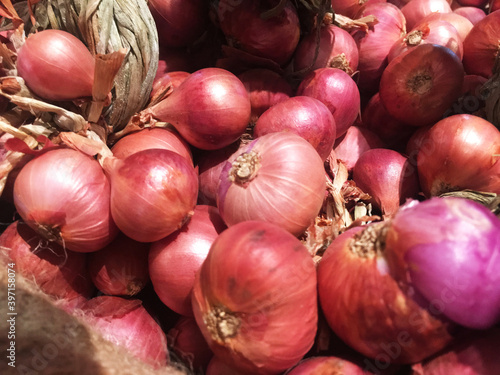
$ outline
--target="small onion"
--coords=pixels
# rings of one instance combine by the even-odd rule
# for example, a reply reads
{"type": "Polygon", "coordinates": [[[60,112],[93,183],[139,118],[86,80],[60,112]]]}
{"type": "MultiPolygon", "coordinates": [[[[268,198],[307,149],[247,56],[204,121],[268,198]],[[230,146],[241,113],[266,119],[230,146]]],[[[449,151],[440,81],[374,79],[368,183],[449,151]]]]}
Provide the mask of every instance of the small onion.
{"type": "Polygon", "coordinates": [[[464,114],[458,114],[443,119],[436,123],[424,136],[417,158],[417,164],[420,181],[423,192],[427,197],[439,195],[451,191],[469,189],[500,194],[500,131],[489,122],[477,116],[464,114]]]}
{"type": "Polygon", "coordinates": [[[168,90],[172,90],[176,88],[188,77],[189,77],[190,73],[184,71],[180,71],[162,72],[157,71],[157,74],[153,82],[153,86],[150,95],[150,101],[154,102],[160,98],[168,92],[168,90]]]}
{"type": "Polygon", "coordinates": [[[392,220],[386,236],[386,247],[391,249],[390,254],[396,258],[395,263],[404,264],[400,271],[403,278],[407,277],[416,290],[428,300],[436,312],[444,315],[455,322],[463,326],[476,329],[490,328],[500,322],[500,276],[497,271],[500,266],[500,220],[486,207],[469,199],[452,197],[442,198],[435,197],[422,202],[413,202],[400,210],[392,220]]]}
{"type": "Polygon", "coordinates": [[[328,107],[319,100],[306,96],[294,96],[280,103],[276,104],[263,113],[257,121],[253,130],[253,134],[255,138],[271,133],[284,131],[296,134],[308,141],[317,151],[323,161],[328,157],[333,147],[336,137],[336,125],[334,117],[328,107]]]}
{"type": "Polygon", "coordinates": [[[500,9],[500,1],[496,0],[490,0],[489,3],[489,11],[490,13],[500,9]]]}
{"type": "Polygon", "coordinates": [[[14,203],[19,214],[28,225],[49,241],[55,241],[67,249],[80,252],[90,252],[99,250],[111,242],[119,232],[111,217],[110,206],[110,185],[107,178],[98,162],[92,158],[72,149],[59,148],[47,151],[29,161],[18,174],[14,186],[14,203]]]}
{"type": "Polygon", "coordinates": [[[467,18],[454,11],[445,13],[435,12],[432,13],[423,18],[419,24],[431,21],[435,21],[437,20],[449,22],[451,24],[455,27],[459,35],[462,42],[463,42],[470,31],[473,27],[472,22],[467,18]]]}
{"type": "Polygon", "coordinates": [[[203,68],[193,73],[187,78],[167,98],[142,112],[146,115],[151,115],[158,120],[171,123],[188,143],[200,149],[215,149],[224,147],[236,141],[244,132],[250,119],[251,111],[251,103],[245,87],[241,81],[233,74],[225,69],[215,68],[203,68]]]}
{"type": "Polygon", "coordinates": [[[455,9],[454,8],[453,12],[462,16],[468,19],[474,25],[487,16],[484,10],[479,8],[473,7],[460,7],[455,9]]]}
{"type": "Polygon", "coordinates": [[[245,145],[232,155],[223,168],[217,194],[217,204],[222,217],[228,226],[247,220],[262,220],[276,224],[294,234],[299,235],[314,221],[323,203],[326,185],[325,172],[321,158],[312,145],[300,136],[287,132],[278,132],[264,135],[245,145]]]}
{"type": "Polygon", "coordinates": [[[139,293],[146,285],[149,281],[148,266],[148,258],[149,244],[140,243],[131,239],[120,233],[116,239],[104,248],[88,255],[88,268],[92,280],[95,286],[103,293],[108,295],[123,296],[133,296],[139,293]]]}
{"type": "Polygon", "coordinates": [[[308,96],[317,99],[327,106],[333,115],[336,126],[336,136],[337,138],[344,134],[354,123],[360,113],[360,93],[355,81],[345,72],[336,68],[322,68],[314,71],[307,75],[301,82],[297,90],[296,95],[308,96]]]}
{"type": "Polygon", "coordinates": [[[213,353],[230,366],[245,373],[260,374],[278,374],[297,363],[312,347],[317,328],[316,268],[312,259],[304,245],[294,236],[273,224],[260,221],[246,221],[229,228],[215,240],[196,278],[193,294],[193,308],[196,320],[213,353]]]}
{"type": "Polygon", "coordinates": [[[406,20],[407,28],[411,30],[418,24],[427,16],[432,13],[448,13],[452,12],[449,2],[446,0],[411,0],[401,8],[406,20]]]}
{"type": "Polygon", "coordinates": [[[232,367],[228,365],[220,358],[214,356],[209,363],[206,371],[205,375],[245,375],[249,373],[243,372],[239,371],[232,367]]]}
{"type": "Polygon", "coordinates": [[[286,375],[292,375],[331,374],[354,375],[366,375],[366,372],[359,366],[347,360],[332,356],[318,357],[310,357],[303,360],[286,372],[286,375]]]}
{"type": "Polygon", "coordinates": [[[68,32],[60,30],[48,29],[29,35],[24,44],[18,52],[17,57],[17,69],[19,76],[23,78],[30,89],[37,95],[45,99],[59,101],[72,100],[84,97],[91,97],[94,78],[94,58],[84,44],[77,38],[68,32]]]}
{"type": "Polygon", "coordinates": [[[201,205],[197,205],[191,218],[180,230],[152,244],[149,256],[149,274],[156,293],[165,305],[179,314],[186,316],[192,316],[191,295],[196,273],[205,259],[214,240],[226,227],[216,207],[201,205]]]}
{"type": "Polygon", "coordinates": [[[115,222],[120,230],[127,236],[134,240],[141,242],[154,242],[181,228],[193,213],[198,193],[198,176],[191,163],[175,152],[163,149],[147,149],[133,154],[124,159],[120,159],[113,157],[106,158],[103,163],[103,167],[109,177],[111,184],[111,213],[115,222]]]}

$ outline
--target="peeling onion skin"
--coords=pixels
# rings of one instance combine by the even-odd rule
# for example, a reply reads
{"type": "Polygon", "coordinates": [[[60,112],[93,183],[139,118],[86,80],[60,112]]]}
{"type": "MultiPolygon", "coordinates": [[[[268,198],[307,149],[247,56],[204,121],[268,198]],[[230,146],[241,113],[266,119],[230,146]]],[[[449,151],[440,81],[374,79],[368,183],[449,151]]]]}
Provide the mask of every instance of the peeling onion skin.
{"type": "Polygon", "coordinates": [[[321,308],[330,327],[345,343],[365,356],[384,362],[399,364],[406,364],[418,362],[440,351],[452,341],[451,325],[433,316],[421,303],[425,302],[421,296],[417,295],[406,285],[401,285],[392,275],[383,247],[383,239],[379,222],[365,227],[359,227],[348,230],[337,237],[327,249],[318,266],[318,292],[321,308]]]}
{"type": "Polygon", "coordinates": [[[228,228],[215,240],[196,278],[192,296],[193,309],[196,320],[213,353],[230,366],[244,373],[259,374],[279,374],[297,363],[312,347],[316,333],[318,320],[315,265],[305,246],[294,236],[273,224],[260,221],[247,221],[228,228]]]}
{"type": "Polygon", "coordinates": [[[72,149],[61,148],[48,151],[34,158],[23,167],[16,179],[14,186],[14,203],[19,214],[27,224],[44,237],[56,242],[70,250],[80,252],[90,252],[99,250],[111,242],[118,235],[118,230],[112,218],[109,205],[110,199],[110,184],[98,162],[92,158],[72,149]]]}

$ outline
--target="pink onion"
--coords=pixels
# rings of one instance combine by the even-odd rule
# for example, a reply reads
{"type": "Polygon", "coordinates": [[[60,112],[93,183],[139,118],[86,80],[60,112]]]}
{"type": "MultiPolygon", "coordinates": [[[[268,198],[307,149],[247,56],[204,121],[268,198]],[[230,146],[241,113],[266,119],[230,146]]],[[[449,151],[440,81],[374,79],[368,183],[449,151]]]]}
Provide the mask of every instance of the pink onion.
{"type": "Polygon", "coordinates": [[[360,93],[355,81],[346,73],[340,69],[332,68],[322,68],[314,71],[307,75],[301,82],[297,90],[296,95],[308,96],[317,99],[327,106],[333,115],[336,126],[336,136],[337,138],[344,134],[360,114],[360,93]]]}
{"type": "Polygon", "coordinates": [[[394,217],[387,233],[386,247],[393,249],[390,253],[400,265],[404,263],[405,267],[400,270],[402,278],[408,278],[411,285],[429,301],[437,314],[442,314],[460,325],[476,329],[484,329],[489,328],[500,322],[500,276],[496,270],[500,267],[500,221],[488,208],[474,201],[462,198],[435,198],[420,203],[416,201],[401,209],[394,217]]]}
{"type": "Polygon", "coordinates": [[[278,374],[297,363],[312,347],[317,328],[316,267],[306,247],[294,236],[276,225],[261,221],[246,221],[229,228],[220,234],[213,244],[196,278],[193,294],[193,309],[197,323],[214,354],[236,369],[251,374],[278,374]]]}
{"type": "Polygon", "coordinates": [[[111,217],[110,206],[110,185],[99,163],[92,158],[72,149],[60,148],[45,152],[28,162],[19,173],[14,184],[14,203],[19,214],[28,225],[49,241],[55,241],[67,249],[80,252],[91,252],[101,249],[112,241],[118,233],[117,228],[111,217]]]}
{"type": "Polygon", "coordinates": [[[255,69],[250,69],[238,75],[238,77],[242,82],[248,91],[250,99],[252,111],[252,121],[256,121],[260,115],[272,106],[287,99],[292,96],[292,87],[284,77],[272,70],[260,68],[253,68],[255,69]]]}
{"type": "Polygon", "coordinates": [[[142,305],[141,301],[137,299],[125,299],[120,297],[110,296],[99,296],[88,301],[82,308],[84,314],[82,317],[107,340],[115,344],[125,348],[138,358],[158,369],[168,364],[169,358],[166,336],[159,325],[146,310],[142,305]]]}
{"type": "Polygon", "coordinates": [[[366,375],[366,372],[359,366],[349,361],[337,357],[329,356],[321,357],[317,356],[307,358],[301,361],[295,366],[285,373],[288,375],[292,375],[331,374],[354,375],[366,375]]]}
{"type": "Polygon", "coordinates": [[[288,132],[278,132],[264,135],[245,145],[233,154],[222,170],[217,195],[217,204],[222,217],[228,226],[247,220],[260,220],[273,223],[298,236],[312,223],[319,212],[323,202],[326,185],[325,173],[322,160],[317,152],[311,144],[298,135],[288,132]]]}
{"type": "Polygon", "coordinates": [[[480,9],[485,7],[489,2],[491,0],[456,0],[458,4],[459,4],[462,6],[471,6],[476,7],[480,9]]]}
{"type": "Polygon", "coordinates": [[[152,90],[150,94],[150,101],[155,102],[166,95],[168,95],[169,90],[172,90],[176,88],[188,77],[189,77],[190,73],[183,71],[173,71],[171,72],[157,73],[153,85],[152,90]]]}
{"type": "Polygon", "coordinates": [[[37,95],[45,99],[61,101],[66,100],[72,100],[84,97],[91,97],[94,78],[94,58],[85,45],[76,37],[65,31],[52,29],[48,29],[29,35],[24,44],[17,54],[17,67],[18,75],[24,79],[28,87],[37,95]]]}
{"type": "Polygon", "coordinates": [[[141,242],[154,242],[181,228],[193,213],[198,193],[198,176],[191,163],[175,152],[163,149],[147,149],[133,154],[124,159],[111,157],[104,160],[103,166],[111,182],[111,213],[119,229],[127,236],[134,240],[141,242]]]}
{"type": "Polygon", "coordinates": [[[484,18],[486,14],[484,10],[476,7],[461,7],[454,9],[453,12],[462,16],[468,19],[474,25],[484,18]]]}
{"type": "Polygon", "coordinates": [[[14,269],[17,275],[21,275],[27,280],[34,283],[45,293],[57,300],[64,300],[65,304],[74,306],[80,304],[90,298],[94,291],[94,287],[86,267],[87,254],[65,250],[55,242],[48,242],[24,223],[20,221],[15,221],[7,227],[0,236],[0,258],[5,263],[15,263],[14,269]]]}
{"type": "Polygon", "coordinates": [[[447,13],[452,12],[449,2],[446,0],[410,0],[407,4],[402,7],[401,10],[405,16],[407,28],[410,30],[412,29],[423,20],[423,18],[434,12],[443,13],[447,13]]]}
{"type": "Polygon", "coordinates": [[[149,269],[150,277],[156,293],[165,305],[181,315],[192,316],[191,297],[191,292],[194,282],[196,273],[205,259],[210,247],[215,239],[226,227],[216,207],[201,205],[197,205],[191,218],[180,230],[152,244],[149,256],[149,269]]]}
{"type": "Polygon", "coordinates": [[[336,13],[352,18],[356,18],[362,10],[365,5],[376,2],[376,0],[358,1],[360,0],[331,0],[331,4],[332,8],[336,13]]]}
{"type": "Polygon", "coordinates": [[[278,132],[290,132],[299,135],[310,143],[315,149],[323,160],[326,160],[332,149],[336,138],[336,124],[333,116],[328,107],[320,101],[314,98],[306,96],[294,96],[280,103],[276,104],[263,113],[257,121],[253,130],[253,134],[255,138],[271,133],[278,132]]]}
{"type": "Polygon", "coordinates": [[[237,140],[244,132],[250,119],[251,109],[250,99],[243,83],[233,74],[226,70],[218,68],[204,68],[193,73],[169,96],[157,104],[143,111],[145,115],[149,114],[158,120],[171,123],[188,143],[201,149],[215,149],[224,147],[237,140]]]}
{"type": "Polygon", "coordinates": [[[131,239],[120,233],[116,239],[104,248],[96,252],[89,254],[88,261],[88,268],[92,280],[95,286],[104,294],[119,296],[133,296],[139,293],[146,285],[149,281],[148,266],[148,260],[149,244],[140,243],[131,239]]]}
{"type": "Polygon", "coordinates": [[[419,24],[424,23],[429,21],[433,21],[437,20],[449,22],[451,24],[455,27],[459,35],[462,42],[468,34],[473,27],[472,22],[467,18],[460,14],[456,12],[451,12],[443,13],[435,12],[425,16],[419,24]]]}

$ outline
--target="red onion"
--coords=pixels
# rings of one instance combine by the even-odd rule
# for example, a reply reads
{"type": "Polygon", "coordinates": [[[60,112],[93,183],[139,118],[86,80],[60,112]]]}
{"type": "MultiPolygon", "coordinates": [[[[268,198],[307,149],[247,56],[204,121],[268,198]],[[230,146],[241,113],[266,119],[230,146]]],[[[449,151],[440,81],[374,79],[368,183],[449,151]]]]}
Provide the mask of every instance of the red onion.
{"type": "Polygon", "coordinates": [[[280,12],[268,18],[261,16],[264,12],[274,7],[275,3],[247,1],[219,0],[217,8],[217,17],[220,27],[229,43],[250,54],[271,60],[280,65],[285,64],[291,57],[299,41],[300,35],[300,25],[297,11],[292,2],[288,0],[280,12]]]}
{"type": "Polygon", "coordinates": [[[413,365],[414,375],[447,375],[452,374],[475,375],[497,375],[500,371],[500,362],[497,349],[500,345],[500,328],[494,328],[484,331],[474,331],[459,341],[455,343],[443,353],[427,360],[422,364],[413,365]]]}
{"type": "Polygon", "coordinates": [[[479,8],[483,8],[488,4],[489,0],[456,0],[458,4],[459,4],[462,6],[471,6],[479,8]]]}
{"type": "Polygon", "coordinates": [[[384,148],[385,144],[378,136],[377,134],[368,129],[357,126],[351,126],[343,136],[337,139],[334,148],[336,158],[341,160],[344,164],[349,172],[351,172],[360,156],[369,149],[378,148],[384,148]]]}
{"type": "Polygon", "coordinates": [[[408,278],[411,285],[428,300],[436,312],[445,316],[463,326],[476,329],[484,329],[489,328],[500,322],[500,276],[497,271],[500,266],[500,220],[486,207],[469,199],[459,198],[439,198],[435,197],[420,203],[415,201],[403,208],[394,216],[386,237],[386,247],[393,249],[390,253],[398,264],[404,264],[400,271],[402,278],[408,278]]]}
{"type": "Polygon", "coordinates": [[[296,134],[308,141],[315,149],[323,160],[326,160],[332,149],[336,138],[336,124],[333,116],[328,107],[320,101],[314,98],[306,96],[295,96],[280,103],[276,104],[263,113],[257,121],[253,130],[253,134],[255,138],[271,133],[284,131],[296,134]]]}
{"type": "Polygon", "coordinates": [[[362,10],[365,5],[376,2],[372,0],[363,1],[355,0],[331,0],[331,5],[334,12],[351,18],[356,18],[362,10]]]}
{"type": "Polygon", "coordinates": [[[359,76],[358,86],[362,92],[372,93],[377,91],[380,78],[387,65],[387,56],[392,46],[400,37],[406,33],[406,23],[405,18],[401,10],[391,3],[385,3],[368,3],[359,16],[362,17],[370,15],[375,16],[378,22],[372,27],[368,31],[360,30],[354,32],[353,36],[359,48],[359,62],[358,66],[359,76]]]}
{"type": "Polygon", "coordinates": [[[287,371],[285,375],[292,375],[331,374],[354,375],[366,375],[367,373],[359,366],[349,361],[339,358],[331,356],[319,357],[310,357],[303,360],[294,367],[287,371]]]}
{"type": "Polygon", "coordinates": [[[314,32],[310,33],[301,39],[294,54],[294,70],[298,72],[307,69],[314,70],[327,67],[340,69],[351,75],[357,70],[359,59],[359,52],[355,41],[351,34],[336,25],[330,24],[321,28],[318,55],[313,65],[313,59],[316,53],[317,41],[317,34],[314,32]]]}
{"type": "Polygon", "coordinates": [[[474,25],[484,18],[485,16],[486,18],[486,13],[482,9],[474,7],[461,7],[454,9],[453,12],[462,16],[468,19],[474,25]]]}
{"type": "Polygon", "coordinates": [[[238,75],[238,77],[242,82],[246,88],[250,98],[252,113],[252,121],[256,121],[260,115],[272,106],[287,99],[292,96],[292,87],[285,78],[275,72],[268,69],[254,68],[256,69],[250,69],[238,75]]]}
{"type": "Polygon", "coordinates": [[[169,361],[169,354],[167,348],[167,342],[165,334],[157,323],[142,305],[140,300],[134,299],[131,300],[113,296],[99,296],[88,301],[82,308],[84,314],[83,318],[107,340],[117,345],[124,347],[130,351],[133,355],[158,369],[166,365],[169,361]]]}
{"type": "Polygon", "coordinates": [[[133,296],[139,293],[146,285],[149,281],[148,266],[148,260],[149,244],[140,243],[129,238],[120,233],[117,238],[110,244],[99,251],[89,254],[88,261],[88,269],[94,285],[104,294],[120,296],[133,296]]]}
{"type": "Polygon", "coordinates": [[[202,36],[207,27],[208,21],[208,7],[207,2],[200,0],[148,0],[148,6],[155,21],[158,32],[159,42],[161,46],[177,47],[186,46],[193,43],[202,36]]]}
{"type": "Polygon", "coordinates": [[[150,277],[156,293],[164,304],[179,314],[192,317],[191,295],[196,273],[205,259],[210,247],[215,239],[226,227],[216,207],[203,205],[197,205],[191,218],[180,230],[152,244],[149,256],[149,269],[150,277]]]}
{"type": "Polygon", "coordinates": [[[490,13],[495,12],[495,11],[500,9],[500,1],[496,0],[490,0],[489,5],[489,11],[490,13]]]}
{"type": "Polygon", "coordinates": [[[103,163],[103,167],[109,177],[111,184],[111,212],[114,220],[120,230],[127,236],[134,240],[141,242],[154,242],[172,233],[182,227],[192,214],[196,203],[198,191],[198,176],[191,163],[175,152],[163,149],[147,149],[133,154],[124,159],[119,159],[114,157],[106,158],[103,163]]]}
{"type": "Polygon", "coordinates": [[[350,126],[352,126],[360,113],[360,93],[355,81],[346,73],[340,69],[332,68],[322,68],[314,71],[309,74],[303,79],[298,88],[296,94],[307,96],[317,99],[326,105],[333,115],[335,121],[337,138],[344,134],[350,126]]]}
{"type": "Polygon", "coordinates": [[[233,153],[237,151],[240,143],[236,142],[221,149],[201,152],[196,159],[199,172],[199,191],[198,200],[199,204],[203,204],[215,206],[217,205],[216,200],[216,196],[222,169],[228,159],[233,153]]]}
{"type": "Polygon", "coordinates": [[[86,254],[67,251],[54,242],[47,242],[23,222],[15,221],[7,227],[0,236],[0,258],[6,263],[15,263],[15,272],[35,284],[45,293],[58,300],[63,300],[68,305],[77,305],[90,298],[95,289],[86,268],[86,254]]]}
{"type": "Polygon", "coordinates": [[[462,42],[463,42],[470,31],[473,27],[472,23],[469,19],[458,13],[454,12],[442,13],[436,12],[430,14],[423,18],[419,24],[424,23],[429,21],[433,21],[437,20],[449,22],[451,24],[455,27],[459,35],[462,42]]]}
{"type": "Polygon", "coordinates": [[[369,224],[363,227],[355,227],[339,235],[326,250],[318,265],[318,292],[321,308],[330,327],[348,345],[365,356],[374,359],[375,368],[386,369],[393,363],[416,363],[436,353],[448,345],[452,339],[449,325],[433,315],[421,297],[413,291],[409,285],[398,282],[393,275],[394,270],[389,267],[388,250],[385,244],[386,222],[369,224]]]}
{"type": "Polygon", "coordinates": [[[444,118],[454,114],[476,114],[481,117],[485,104],[485,98],[481,91],[488,79],[482,76],[474,75],[469,75],[465,74],[460,97],[457,100],[445,113],[444,118]]]}
{"type": "Polygon", "coordinates": [[[495,60],[499,52],[500,29],[498,26],[500,22],[500,12],[496,11],[489,14],[475,25],[468,35],[464,42],[464,52],[463,63],[465,70],[468,74],[474,74],[483,76],[487,78],[491,77],[495,60]]]}
{"type": "Polygon", "coordinates": [[[187,364],[189,368],[197,373],[204,373],[209,363],[213,357],[213,354],[200,330],[194,318],[190,317],[180,317],[173,328],[169,330],[167,335],[169,344],[169,349],[175,353],[183,362],[187,364]]]}
{"type": "Polygon", "coordinates": [[[233,74],[226,70],[218,68],[204,68],[193,73],[165,99],[153,106],[146,109],[143,113],[148,114],[159,120],[171,123],[188,143],[201,149],[214,149],[221,148],[237,140],[244,133],[250,118],[251,106],[248,94],[242,82],[233,74]]]}
{"type": "Polygon", "coordinates": [[[423,192],[427,197],[439,195],[446,192],[467,189],[489,192],[500,194],[500,133],[498,129],[486,120],[473,115],[461,114],[451,116],[439,121],[426,133],[418,154],[418,171],[423,192]]]}
{"type": "Polygon", "coordinates": [[[17,57],[17,74],[24,79],[28,87],[37,95],[45,99],[61,101],[77,99],[83,97],[91,97],[94,78],[94,59],[87,47],[77,38],[70,33],[60,30],[47,29],[29,35],[24,44],[18,52],[17,57]]]}
{"type": "Polygon", "coordinates": [[[390,62],[396,57],[414,47],[423,44],[434,44],[446,47],[456,54],[459,59],[462,60],[463,52],[463,42],[455,26],[454,26],[449,22],[437,19],[435,20],[425,20],[425,19],[418,24],[408,33],[394,44],[389,53],[388,60],[390,62]]]}
{"type": "Polygon", "coordinates": [[[174,71],[170,72],[166,72],[158,75],[158,72],[153,84],[152,90],[150,94],[150,101],[155,102],[159,100],[169,94],[169,90],[172,90],[176,88],[188,77],[189,77],[190,73],[183,71],[174,71]]]}
{"type": "Polygon", "coordinates": [[[288,232],[273,224],[260,221],[245,221],[225,230],[214,242],[196,278],[193,294],[193,308],[196,320],[213,353],[235,369],[252,374],[278,374],[297,363],[313,345],[317,327],[316,267],[308,251],[300,241],[288,232]]]}
{"type": "Polygon", "coordinates": [[[410,0],[407,4],[402,7],[401,10],[405,17],[406,21],[406,25],[409,30],[413,29],[416,25],[420,23],[423,19],[425,17],[432,13],[438,12],[439,13],[447,13],[452,12],[449,2],[446,0],[410,0]]]}
{"type": "Polygon", "coordinates": [[[137,132],[131,133],[120,139],[114,144],[111,150],[116,158],[124,159],[129,156],[137,152],[153,148],[169,150],[175,152],[183,157],[192,164],[193,164],[191,151],[189,146],[183,138],[178,133],[175,129],[170,127],[165,128],[161,128],[145,128],[137,132]]]}
{"type": "Polygon", "coordinates": [[[390,62],[383,74],[380,83],[380,99],[390,115],[403,122],[415,126],[423,126],[431,124],[439,120],[447,110],[460,95],[464,73],[460,59],[448,48],[432,44],[421,44],[403,53],[390,62]]]}
{"type": "Polygon", "coordinates": [[[233,154],[222,170],[217,195],[217,204],[222,217],[228,226],[247,220],[260,220],[274,223],[296,235],[301,234],[314,220],[318,214],[323,202],[326,185],[325,172],[321,158],[311,144],[298,135],[286,131],[264,135],[245,145],[233,154]]]}
{"type": "Polygon", "coordinates": [[[209,363],[207,368],[206,375],[245,375],[248,373],[246,372],[242,372],[235,369],[227,365],[222,359],[215,356],[214,356],[209,363]]]}
{"type": "Polygon", "coordinates": [[[19,214],[28,225],[49,241],[55,241],[67,249],[79,252],[90,252],[98,250],[110,243],[116,236],[118,231],[112,219],[110,209],[110,185],[99,163],[92,158],[72,149],[58,148],[43,153],[28,162],[19,173],[14,183],[14,203],[19,214]]]}

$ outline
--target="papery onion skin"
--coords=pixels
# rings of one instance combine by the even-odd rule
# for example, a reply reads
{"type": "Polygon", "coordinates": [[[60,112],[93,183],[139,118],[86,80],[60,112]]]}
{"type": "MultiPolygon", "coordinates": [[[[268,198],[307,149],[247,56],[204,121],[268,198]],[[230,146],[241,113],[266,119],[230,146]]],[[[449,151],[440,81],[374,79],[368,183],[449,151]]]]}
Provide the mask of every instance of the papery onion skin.
{"type": "Polygon", "coordinates": [[[127,236],[139,242],[153,242],[161,239],[179,229],[193,213],[198,193],[198,176],[192,165],[183,157],[173,151],[162,149],[147,149],[133,154],[124,159],[119,159],[112,157],[105,160],[103,166],[111,182],[111,212],[114,220],[120,230],[127,236]]]}
{"type": "Polygon", "coordinates": [[[416,363],[438,352],[452,341],[449,326],[431,315],[428,310],[420,306],[420,299],[411,293],[407,286],[398,284],[391,274],[383,247],[383,237],[379,237],[381,229],[373,224],[368,226],[350,229],[337,237],[327,249],[318,266],[318,292],[321,307],[329,325],[340,338],[354,349],[384,366],[388,367],[390,363],[416,363]]]}
{"type": "Polygon", "coordinates": [[[471,22],[474,26],[477,23],[485,17],[486,17],[486,13],[482,9],[474,7],[460,7],[455,9],[454,8],[453,12],[463,16],[471,21],[471,22]]]}
{"type": "Polygon", "coordinates": [[[423,18],[434,12],[445,13],[452,12],[450,5],[447,0],[410,0],[407,4],[402,7],[401,10],[405,16],[407,28],[410,30],[414,28],[417,24],[421,22],[423,18]]]}
{"type": "Polygon", "coordinates": [[[487,78],[492,77],[495,60],[499,53],[500,28],[497,27],[500,23],[500,11],[495,11],[489,14],[475,25],[464,41],[464,55],[463,62],[465,71],[469,74],[481,75],[487,78]]]}
{"type": "Polygon", "coordinates": [[[146,285],[149,281],[148,264],[148,260],[149,244],[140,243],[131,239],[120,233],[116,239],[104,248],[88,255],[88,268],[92,280],[95,286],[103,293],[108,295],[123,296],[133,296],[138,294],[146,285]]]}
{"type": "Polygon", "coordinates": [[[62,299],[71,305],[78,305],[91,297],[95,290],[86,267],[87,254],[79,253],[65,250],[59,245],[53,242],[48,242],[29,227],[21,221],[15,221],[6,228],[0,236],[0,258],[4,264],[15,262],[15,272],[36,285],[45,293],[58,300],[62,299]]]}
{"type": "Polygon", "coordinates": [[[445,112],[460,95],[464,73],[462,64],[457,55],[445,47],[433,44],[422,44],[408,50],[391,61],[382,75],[379,92],[381,101],[391,116],[407,124],[414,126],[425,126],[440,120],[445,112]]]}
{"type": "Polygon", "coordinates": [[[162,72],[158,72],[153,82],[153,86],[150,95],[150,101],[155,102],[158,98],[163,96],[169,90],[177,88],[190,74],[190,73],[183,71],[162,72]]]}
{"type": "Polygon", "coordinates": [[[327,106],[331,112],[335,121],[336,127],[336,136],[337,138],[344,134],[350,126],[352,126],[360,114],[360,93],[355,81],[343,70],[335,68],[322,68],[309,73],[301,82],[297,90],[296,95],[308,96],[317,99],[327,106]]]}
{"type": "Polygon", "coordinates": [[[203,68],[193,73],[165,99],[159,103],[145,110],[143,114],[150,114],[158,120],[171,123],[188,143],[198,148],[208,150],[221,148],[235,142],[244,132],[250,119],[251,111],[251,103],[245,87],[241,81],[233,74],[225,69],[215,68],[203,68]]]}
{"type": "Polygon", "coordinates": [[[360,189],[364,192],[371,195],[376,207],[381,210],[382,214],[387,217],[394,215],[398,210],[400,205],[408,199],[416,198],[420,190],[419,181],[416,167],[410,163],[409,159],[396,151],[382,148],[376,148],[367,151],[360,156],[353,169],[353,180],[360,189]]]}
{"type": "Polygon", "coordinates": [[[436,123],[426,134],[417,156],[417,164],[421,188],[426,197],[437,196],[450,191],[469,189],[500,194],[500,132],[491,123],[477,116],[464,114],[459,114],[448,117],[436,123]]]}
{"type": "Polygon", "coordinates": [[[267,19],[261,18],[261,14],[275,5],[268,6],[267,2],[261,1],[245,1],[219,0],[217,8],[217,16],[220,27],[230,45],[234,45],[247,53],[274,61],[279,65],[285,64],[291,57],[299,41],[300,35],[300,24],[296,8],[290,0],[286,2],[280,13],[267,19]]]}
{"type": "Polygon", "coordinates": [[[213,242],[226,227],[216,207],[204,205],[197,205],[191,218],[180,230],[152,244],[149,256],[149,270],[152,283],[156,293],[165,305],[177,313],[186,316],[192,316],[191,295],[196,273],[205,259],[213,242]]]}
{"type": "Polygon", "coordinates": [[[112,146],[111,150],[114,156],[118,158],[123,159],[137,152],[154,148],[170,150],[175,152],[182,156],[193,164],[192,155],[189,145],[187,143],[179,134],[175,129],[170,127],[166,128],[161,128],[145,128],[137,132],[131,133],[120,139],[112,146]]]}
{"type": "Polygon", "coordinates": [[[24,44],[18,52],[17,57],[17,74],[24,79],[27,85],[36,95],[49,100],[59,101],[72,100],[84,97],[91,97],[94,78],[94,58],[84,44],[77,38],[68,32],[60,30],[48,29],[29,35],[24,44]]]}
{"type": "Polygon", "coordinates": [[[437,313],[441,313],[460,325],[475,329],[487,329],[500,322],[500,276],[497,271],[500,266],[500,220],[486,207],[469,199],[452,197],[442,198],[435,197],[402,209],[393,217],[386,239],[386,247],[391,249],[390,254],[405,264],[409,280],[416,290],[428,300],[437,313]]]}
{"type": "Polygon", "coordinates": [[[331,374],[354,375],[365,375],[368,373],[357,365],[349,361],[337,357],[329,356],[322,357],[318,356],[316,357],[310,357],[303,360],[286,372],[286,375],[292,375],[331,374]]]}
{"type": "Polygon", "coordinates": [[[319,212],[324,199],[326,186],[325,173],[322,160],[313,146],[301,137],[295,134],[287,132],[265,134],[237,150],[226,163],[222,170],[217,195],[217,205],[222,217],[228,226],[247,220],[262,220],[276,224],[294,234],[299,235],[312,223],[319,212]],[[250,159],[248,163],[243,159],[250,159]],[[239,173],[241,177],[236,178],[239,173]]]}
{"type": "Polygon", "coordinates": [[[254,374],[278,374],[297,363],[313,345],[317,327],[316,269],[313,261],[304,245],[291,234],[273,224],[260,221],[247,221],[228,228],[215,240],[197,276],[193,292],[193,308],[196,320],[215,355],[237,370],[254,374]]]}
{"type": "Polygon", "coordinates": [[[271,107],[260,116],[253,129],[253,137],[257,138],[264,135],[275,132],[290,132],[299,135],[310,143],[316,150],[324,162],[332,150],[336,137],[336,123],[334,117],[327,106],[321,101],[311,97],[298,95],[288,99],[271,107]]]}
{"type": "Polygon", "coordinates": [[[126,348],[135,356],[158,369],[167,365],[169,361],[169,356],[166,337],[160,326],[147,311],[142,305],[140,300],[136,299],[126,299],[121,297],[111,296],[98,296],[88,301],[82,308],[83,313],[82,318],[86,321],[102,335],[107,340],[115,344],[126,348]]]}
{"type": "Polygon", "coordinates": [[[47,151],[28,162],[19,173],[14,184],[14,203],[19,214],[28,225],[48,240],[55,241],[69,250],[80,252],[90,252],[99,250],[111,242],[118,235],[118,230],[111,216],[110,207],[110,185],[101,167],[97,161],[82,153],[71,149],[61,148],[47,151]]]}

